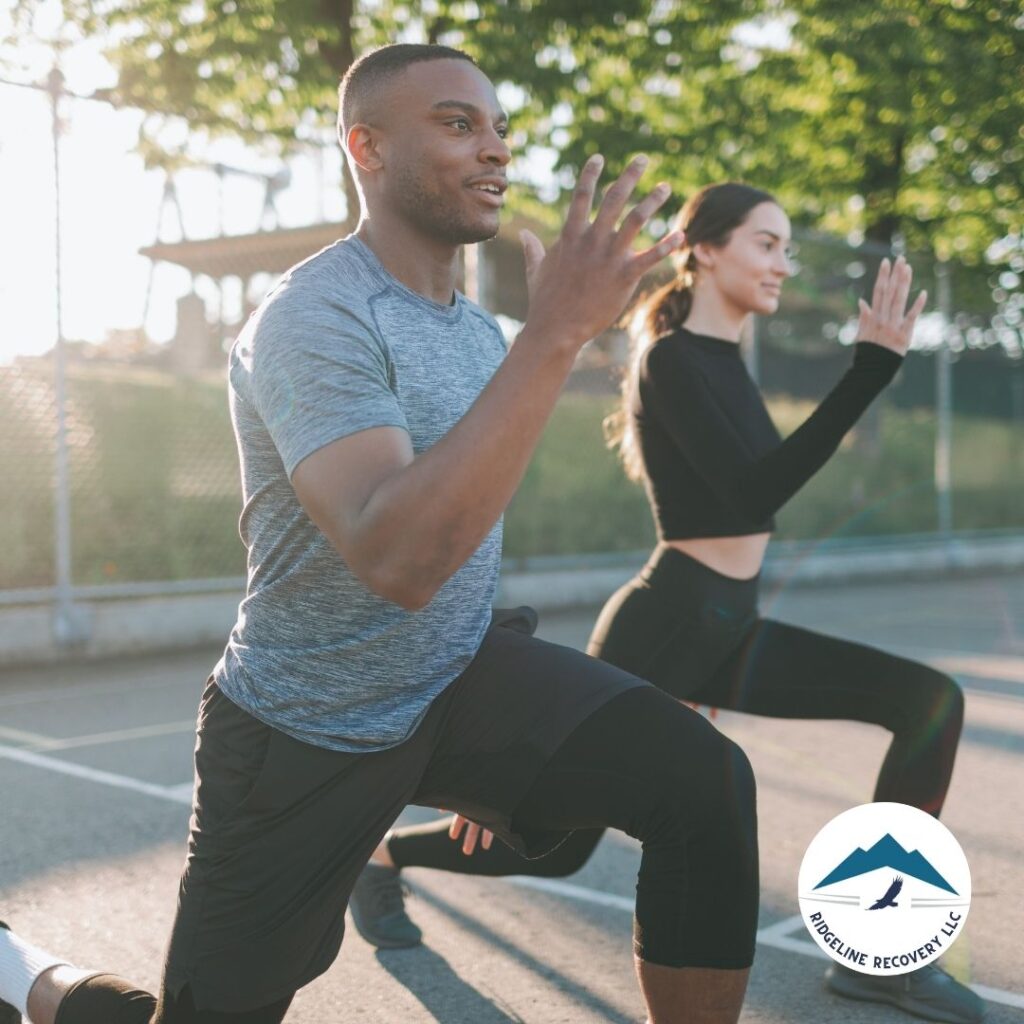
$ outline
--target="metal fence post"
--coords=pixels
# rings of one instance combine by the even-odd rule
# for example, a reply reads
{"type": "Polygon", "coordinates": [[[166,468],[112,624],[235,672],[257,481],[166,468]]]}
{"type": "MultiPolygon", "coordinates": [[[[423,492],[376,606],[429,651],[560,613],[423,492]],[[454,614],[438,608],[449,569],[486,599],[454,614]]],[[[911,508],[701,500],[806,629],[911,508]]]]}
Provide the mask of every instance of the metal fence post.
{"type": "Polygon", "coordinates": [[[59,67],[55,66],[48,75],[47,88],[51,101],[54,181],[56,338],[54,348],[54,378],[56,413],[54,505],[55,531],[55,593],[53,621],[54,638],[58,647],[65,648],[85,640],[85,636],[73,602],[71,569],[70,479],[67,440],[66,348],[63,328],[62,305],[61,201],[60,180],[60,101],[64,91],[64,79],[59,67]]]}
{"type": "Polygon", "coordinates": [[[934,461],[934,473],[938,527],[940,533],[947,538],[952,534],[953,524],[951,480],[952,422],[952,355],[950,343],[953,327],[951,283],[949,265],[944,259],[936,264],[937,306],[943,320],[941,344],[936,354],[936,431],[934,461]]]}

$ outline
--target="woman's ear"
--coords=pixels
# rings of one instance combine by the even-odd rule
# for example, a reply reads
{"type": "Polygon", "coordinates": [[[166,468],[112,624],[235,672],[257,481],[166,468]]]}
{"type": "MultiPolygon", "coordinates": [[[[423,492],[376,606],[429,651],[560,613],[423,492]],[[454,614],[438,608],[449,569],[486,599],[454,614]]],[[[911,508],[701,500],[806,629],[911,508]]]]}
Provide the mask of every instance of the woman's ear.
{"type": "Polygon", "coordinates": [[[692,251],[696,267],[704,269],[712,269],[715,264],[715,251],[713,247],[703,243],[698,243],[692,246],[692,251]]]}

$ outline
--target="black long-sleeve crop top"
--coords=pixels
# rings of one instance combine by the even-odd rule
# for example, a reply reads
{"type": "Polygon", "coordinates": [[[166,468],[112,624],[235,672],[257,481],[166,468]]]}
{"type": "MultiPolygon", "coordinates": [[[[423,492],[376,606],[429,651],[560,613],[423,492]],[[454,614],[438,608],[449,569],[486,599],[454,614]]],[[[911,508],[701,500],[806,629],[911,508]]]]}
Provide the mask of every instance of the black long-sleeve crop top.
{"type": "Polygon", "coordinates": [[[857,342],[852,366],[804,423],[782,441],[735,343],[681,329],[657,339],[643,355],[630,407],[645,473],[645,482],[660,540],[739,536],[774,530],[774,514],[825,464],[850,428],[897,372],[903,358],[885,347],[869,342],[857,342]]]}

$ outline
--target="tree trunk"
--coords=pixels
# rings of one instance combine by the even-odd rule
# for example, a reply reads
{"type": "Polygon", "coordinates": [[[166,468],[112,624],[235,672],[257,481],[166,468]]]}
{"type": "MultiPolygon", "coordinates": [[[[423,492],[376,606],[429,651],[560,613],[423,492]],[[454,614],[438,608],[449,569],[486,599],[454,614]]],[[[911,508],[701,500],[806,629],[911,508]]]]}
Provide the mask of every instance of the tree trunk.
{"type": "MultiPolygon", "coordinates": [[[[318,43],[318,50],[339,82],[355,59],[352,24],[355,0],[320,0],[320,8],[326,24],[337,28],[338,33],[334,42],[322,38],[318,43]]],[[[356,186],[347,159],[342,162],[343,185],[346,203],[345,227],[349,230],[354,230],[360,218],[360,203],[356,186]]]]}

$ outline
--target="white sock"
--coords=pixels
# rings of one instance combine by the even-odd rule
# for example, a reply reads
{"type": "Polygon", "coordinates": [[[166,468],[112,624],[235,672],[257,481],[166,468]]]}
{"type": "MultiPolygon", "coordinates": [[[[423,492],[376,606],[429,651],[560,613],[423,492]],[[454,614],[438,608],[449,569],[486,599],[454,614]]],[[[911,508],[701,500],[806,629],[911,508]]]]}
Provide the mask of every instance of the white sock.
{"type": "Polygon", "coordinates": [[[67,964],[67,960],[52,955],[26,942],[7,929],[0,928],[0,998],[12,1005],[26,1018],[28,995],[37,978],[44,972],[55,966],[67,964]]]}

